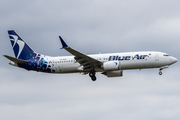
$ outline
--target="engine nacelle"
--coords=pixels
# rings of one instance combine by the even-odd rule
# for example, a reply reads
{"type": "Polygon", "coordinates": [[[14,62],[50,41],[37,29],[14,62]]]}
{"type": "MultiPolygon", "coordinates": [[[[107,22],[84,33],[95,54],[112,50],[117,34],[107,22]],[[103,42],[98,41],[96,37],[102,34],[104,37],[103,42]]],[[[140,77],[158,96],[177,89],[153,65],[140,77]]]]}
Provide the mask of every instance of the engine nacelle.
{"type": "Polygon", "coordinates": [[[117,71],[108,71],[101,74],[103,74],[107,76],[108,77],[119,77],[123,76],[123,70],[119,70],[117,71]]]}
{"type": "Polygon", "coordinates": [[[120,62],[118,61],[109,61],[104,63],[103,63],[102,67],[104,71],[109,71],[120,70],[121,68],[120,62]]]}

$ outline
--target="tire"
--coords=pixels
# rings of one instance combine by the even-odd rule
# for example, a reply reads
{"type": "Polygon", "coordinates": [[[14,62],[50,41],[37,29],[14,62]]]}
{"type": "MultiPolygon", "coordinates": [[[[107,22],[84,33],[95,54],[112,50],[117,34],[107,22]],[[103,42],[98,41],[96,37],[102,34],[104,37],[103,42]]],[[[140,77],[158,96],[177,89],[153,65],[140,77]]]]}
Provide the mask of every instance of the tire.
{"type": "Polygon", "coordinates": [[[91,77],[92,81],[96,81],[96,76],[93,76],[91,77]]]}
{"type": "Polygon", "coordinates": [[[94,75],[91,71],[89,74],[90,77],[93,77],[94,75]]]}
{"type": "Polygon", "coordinates": [[[162,72],[159,72],[159,75],[162,75],[162,72]]]}

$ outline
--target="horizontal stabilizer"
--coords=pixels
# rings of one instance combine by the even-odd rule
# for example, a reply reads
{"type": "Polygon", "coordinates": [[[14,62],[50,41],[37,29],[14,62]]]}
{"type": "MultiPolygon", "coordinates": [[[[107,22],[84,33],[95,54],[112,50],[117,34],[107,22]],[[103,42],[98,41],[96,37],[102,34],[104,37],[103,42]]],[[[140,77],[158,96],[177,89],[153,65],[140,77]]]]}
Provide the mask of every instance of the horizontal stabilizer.
{"type": "Polygon", "coordinates": [[[7,55],[3,55],[3,56],[12,61],[19,64],[28,63],[28,61],[23,60],[12,57],[7,55]]]}

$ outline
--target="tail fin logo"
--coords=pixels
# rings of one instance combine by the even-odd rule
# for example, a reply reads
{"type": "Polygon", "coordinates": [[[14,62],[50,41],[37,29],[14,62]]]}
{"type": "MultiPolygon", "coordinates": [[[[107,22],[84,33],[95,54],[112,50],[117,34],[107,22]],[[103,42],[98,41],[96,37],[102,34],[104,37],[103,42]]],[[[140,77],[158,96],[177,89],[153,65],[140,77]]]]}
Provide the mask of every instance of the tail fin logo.
{"type": "Polygon", "coordinates": [[[8,35],[10,36],[14,39],[9,39],[14,42],[12,46],[14,49],[14,47],[17,43],[19,47],[18,53],[16,58],[19,58],[20,55],[25,45],[25,44],[22,40],[18,40],[18,36],[14,35],[8,35]]]}

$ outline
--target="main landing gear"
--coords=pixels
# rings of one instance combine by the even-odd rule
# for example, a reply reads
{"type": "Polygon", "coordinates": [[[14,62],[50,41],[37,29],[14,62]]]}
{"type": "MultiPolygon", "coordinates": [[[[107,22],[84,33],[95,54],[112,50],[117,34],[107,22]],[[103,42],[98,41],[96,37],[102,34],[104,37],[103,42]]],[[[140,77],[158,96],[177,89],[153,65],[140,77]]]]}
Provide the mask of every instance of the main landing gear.
{"type": "Polygon", "coordinates": [[[95,71],[96,70],[92,69],[89,74],[90,78],[91,76],[92,81],[96,81],[95,71]]]}

